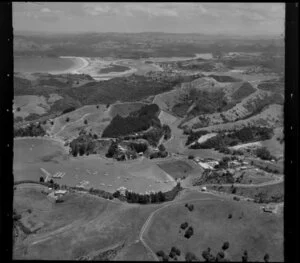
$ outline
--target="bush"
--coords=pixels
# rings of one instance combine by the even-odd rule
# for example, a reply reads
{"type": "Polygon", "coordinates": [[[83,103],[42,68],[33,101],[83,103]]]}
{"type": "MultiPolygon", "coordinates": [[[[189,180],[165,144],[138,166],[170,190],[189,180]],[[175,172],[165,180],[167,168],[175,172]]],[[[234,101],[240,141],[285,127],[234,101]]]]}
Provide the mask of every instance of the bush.
{"type": "Polygon", "coordinates": [[[242,262],[248,262],[248,254],[247,250],[245,250],[242,257],[242,262]]]}
{"type": "Polygon", "coordinates": [[[227,250],[229,247],[229,243],[227,240],[225,243],[224,241],[222,248],[223,250],[227,250]]]}
{"type": "Polygon", "coordinates": [[[266,147],[260,147],[262,148],[258,148],[256,151],[256,156],[262,159],[263,160],[270,160],[275,158],[270,154],[270,153],[266,147]]]}
{"type": "Polygon", "coordinates": [[[62,114],[65,114],[75,110],[77,108],[75,107],[70,107],[62,111],[62,114]]]}
{"type": "Polygon", "coordinates": [[[228,219],[231,219],[232,218],[232,214],[229,214],[228,217],[228,219]]]}
{"type": "Polygon", "coordinates": [[[17,107],[16,111],[17,110],[19,112],[21,110],[20,107],[17,107]]]}
{"type": "Polygon", "coordinates": [[[188,223],[186,221],[184,224],[183,222],[180,226],[180,228],[184,230],[185,229],[188,227],[188,223]]]}
{"type": "Polygon", "coordinates": [[[168,254],[167,256],[166,254],[162,256],[162,260],[165,261],[169,261],[169,259],[168,254]]]}
{"type": "Polygon", "coordinates": [[[188,239],[193,235],[194,231],[193,232],[193,227],[190,226],[186,231],[184,235],[184,237],[188,239]]]}
{"type": "Polygon", "coordinates": [[[156,252],[156,255],[159,257],[163,257],[165,255],[164,251],[160,250],[161,251],[156,252]]]}
{"type": "Polygon", "coordinates": [[[225,258],[225,255],[223,251],[222,251],[218,252],[218,253],[216,257],[216,258],[218,262],[223,261],[221,260],[225,258]]]}
{"type": "Polygon", "coordinates": [[[174,253],[178,256],[180,256],[181,252],[179,249],[173,246],[171,249],[171,251],[176,252],[174,253]]]}
{"type": "Polygon", "coordinates": [[[70,118],[68,116],[66,119],[66,122],[69,122],[70,118]]]}
{"type": "Polygon", "coordinates": [[[268,253],[265,254],[263,260],[264,258],[264,262],[269,262],[269,258],[270,258],[268,253]]]}
{"type": "Polygon", "coordinates": [[[44,182],[44,178],[41,176],[39,180],[40,182],[44,182]]]}
{"type": "Polygon", "coordinates": [[[194,156],[193,155],[189,155],[188,158],[189,159],[194,159],[194,156]]]}
{"type": "Polygon", "coordinates": [[[187,205],[189,206],[187,207],[189,211],[193,211],[194,209],[194,207],[192,203],[191,205],[187,205]]]}
{"type": "Polygon", "coordinates": [[[85,118],[84,123],[86,126],[88,123],[88,122],[85,118]]]}
{"type": "Polygon", "coordinates": [[[185,260],[188,262],[196,261],[197,259],[197,258],[194,253],[190,252],[187,252],[185,256],[185,260]]]}

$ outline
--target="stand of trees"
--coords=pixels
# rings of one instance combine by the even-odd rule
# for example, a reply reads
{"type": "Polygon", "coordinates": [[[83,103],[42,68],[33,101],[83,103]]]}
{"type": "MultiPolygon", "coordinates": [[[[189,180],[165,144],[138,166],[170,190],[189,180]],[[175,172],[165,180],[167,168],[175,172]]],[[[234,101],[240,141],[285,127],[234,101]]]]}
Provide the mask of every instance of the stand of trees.
{"type": "Polygon", "coordinates": [[[111,122],[105,129],[103,133],[102,137],[118,137],[141,131],[146,130],[152,126],[156,126],[160,127],[161,126],[160,122],[158,118],[159,107],[155,104],[151,104],[143,107],[137,111],[133,112],[127,117],[122,117],[117,115],[113,118],[111,122]]]}
{"type": "Polygon", "coordinates": [[[125,196],[122,196],[119,191],[114,192],[113,195],[114,197],[119,199],[123,201],[124,199],[129,203],[138,203],[142,204],[155,203],[159,203],[173,200],[182,188],[179,182],[172,190],[165,192],[164,193],[160,191],[156,193],[145,194],[141,194],[132,192],[126,190],[125,192],[125,196]]]}
{"type": "Polygon", "coordinates": [[[227,147],[230,146],[234,146],[240,143],[247,143],[260,140],[267,140],[271,138],[273,134],[273,130],[271,128],[263,127],[258,127],[255,126],[251,127],[243,127],[242,129],[226,134],[223,132],[209,139],[202,143],[201,144],[197,142],[189,147],[192,149],[208,149],[213,148],[217,150],[222,150],[227,147]]]}
{"type": "Polygon", "coordinates": [[[14,137],[23,137],[28,136],[32,137],[43,136],[47,133],[46,132],[43,127],[42,127],[40,123],[36,124],[35,123],[31,123],[29,126],[21,127],[23,128],[14,129],[14,137]]]}

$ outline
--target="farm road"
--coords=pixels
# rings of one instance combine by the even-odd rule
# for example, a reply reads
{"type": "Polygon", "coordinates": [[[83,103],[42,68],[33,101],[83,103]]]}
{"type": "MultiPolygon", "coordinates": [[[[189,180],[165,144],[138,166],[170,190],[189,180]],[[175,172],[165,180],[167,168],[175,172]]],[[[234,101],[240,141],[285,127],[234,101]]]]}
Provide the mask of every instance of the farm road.
{"type": "MultiPolygon", "coordinates": [[[[140,233],[139,238],[140,240],[148,251],[149,251],[155,260],[155,261],[159,261],[158,257],[146,242],[143,238],[143,236],[145,232],[149,227],[149,226],[152,222],[153,216],[163,209],[172,205],[175,205],[188,202],[197,201],[207,201],[212,200],[223,201],[225,200],[221,200],[209,198],[195,198],[197,199],[184,200],[180,200],[172,201],[161,207],[151,213],[142,227],[140,233]]],[[[210,194],[214,195],[213,193],[208,193],[206,194],[210,194]]]]}

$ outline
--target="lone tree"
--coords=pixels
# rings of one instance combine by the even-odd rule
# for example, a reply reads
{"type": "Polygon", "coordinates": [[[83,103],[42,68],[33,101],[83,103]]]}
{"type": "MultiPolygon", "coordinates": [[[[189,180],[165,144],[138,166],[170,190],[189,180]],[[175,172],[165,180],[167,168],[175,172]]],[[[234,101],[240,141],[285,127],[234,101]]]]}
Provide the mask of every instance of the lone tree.
{"type": "Polygon", "coordinates": [[[69,122],[70,118],[68,116],[66,119],[66,122],[69,122]]]}
{"type": "Polygon", "coordinates": [[[216,261],[219,262],[223,261],[223,260],[225,257],[225,255],[223,251],[222,251],[218,252],[218,253],[216,257],[216,261]]]}
{"type": "Polygon", "coordinates": [[[264,262],[269,262],[269,258],[270,258],[268,253],[266,253],[264,257],[264,262]]]}
{"type": "Polygon", "coordinates": [[[229,247],[229,242],[227,241],[223,243],[222,250],[227,250],[229,247]]]}
{"type": "Polygon", "coordinates": [[[41,176],[39,181],[42,182],[44,182],[44,178],[41,176]]]}
{"type": "Polygon", "coordinates": [[[20,107],[17,107],[17,111],[19,112],[21,110],[20,107]]]}
{"type": "Polygon", "coordinates": [[[88,123],[88,122],[85,118],[84,123],[86,126],[88,123]]]}
{"type": "Polygon", "coordinates": [[[180,226],[180,228],[184,230],[185,229],[188,227],[188,223],[186,221],[184,224],[183,222],[180,226]]]}
{"type": "Polygon", "coordinates": [[[247,250],[245,250],[242,257],[242,262],[248,262],[248,254],[247,250]]]}
{"type": "Polygon", "coordinates": [[[192,262],[194,259],[196,262],[197,258],[194,253],[190,252],[187,252],[185,256],[185,260],[188,262],[192,262]]]}

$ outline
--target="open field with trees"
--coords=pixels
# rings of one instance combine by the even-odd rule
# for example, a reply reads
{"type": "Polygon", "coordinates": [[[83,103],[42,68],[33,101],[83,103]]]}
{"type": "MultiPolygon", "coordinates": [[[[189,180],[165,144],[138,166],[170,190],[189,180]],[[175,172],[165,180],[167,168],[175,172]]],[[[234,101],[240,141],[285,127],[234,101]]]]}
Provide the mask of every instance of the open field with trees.
{"type": "MultiPolygon", "coordinates": [[[[177,248],[181,251],[181,255],[185,255],[189,252],[194,254],[198,259],[203,260],[202,253],[209,247],[215,256],[220,250],[224,242],[228,241],[230,247],[227,251],[227,257],[234,261],[242,261],[243,251],[248,250],[248,261],[263,261],[264,254],[269,253],[272,260],[279,261],[283,261],[283,217],[279,216],[261,213],[259,207],[252,203],[223,201],[217,200],[200,200],[198,201],[188,201],[188,204],[193,204],[194,208],[193,211],[189,211],[182,203],[172,205],[161,210],[158,215],[154,217],[145,234],[145,239],[150,246],[155,251],[164,251],[167,255],[173,246],[177,248]],[[180,225],[185,222],[193,228],[193,233],[189,239],[184,237],[186,231],[181,229],[180,225]],[[227,217],[231,214],[230,218],[227,217]]],[[[178,259],[184,260],[183,256],[178,259]]]]}

